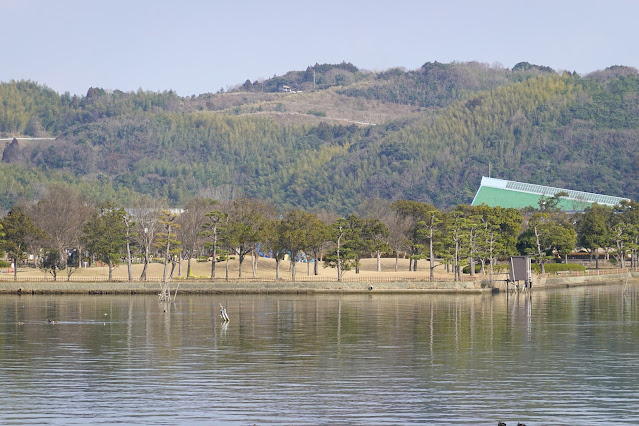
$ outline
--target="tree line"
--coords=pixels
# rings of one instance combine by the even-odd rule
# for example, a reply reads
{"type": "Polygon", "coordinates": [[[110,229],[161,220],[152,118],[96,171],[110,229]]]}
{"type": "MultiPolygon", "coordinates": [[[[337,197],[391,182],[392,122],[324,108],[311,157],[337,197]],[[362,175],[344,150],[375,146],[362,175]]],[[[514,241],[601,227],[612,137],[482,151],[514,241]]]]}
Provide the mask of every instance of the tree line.
{"type": "Polygon", "coordinates": [[[224,265],[224,278],[229,279],[229,259],[236,258],[239,264],[239,278],[243,276],[244,261],[250,257],[252,273],[256,276],[258,256],[265,256],[276,260],[276,279],[281,279],[280,265],[286,258],[290,263],[291,279],[295,282],[298,260],[305,260],[310,274],[310,263],[315,264],[313,273],[317,275],[319,262],[336,270],[338,281],[342,280],[345,272],[354,269],[358,274],[362,257],[377,258],[377,270],[381,272],[381,258],[394,256],[397,271],[400,255],[409,257],[409,269],[416,272],[419,261],[425,261],[432,281],[436,267],[446,268],[458,281],[466,265],[469,275],[493,273],[498,260],[517,254],[529,254],[544,272],[546,262],[563,258],[577,248],[583,248],[598,260],[601,250],[613,256],[623,268],[628,256],[635,267],[639,245],[639,203],[625,201],[613,208],[593,204],[582,213],[567,214],[556,208],[562,193],[541,199],[538,208],[521,210],[497,207],[460,205],[447,211],[442,211],[429,204],[410,200],[387,202],[373,199],[360,213],[343,216],[311,213],[295,209],[283,212],[262,201],[244,198],[222,202],[199,198],[193,199],[180,210],[170,210],[162,201],[142,196],[126,208],[109,202],[96,205],[78,191],[66,186],[52,186],[44,197],[34,203],[18,203],[1,220],[0,248],[14,265],[14,278],[17,279],[17,267],[31,255],[35,264],[56,278],[66,272],[67,279],[87,261],[100,261],[108,265],[111,280],[113,267],[122,262],[127,263],[129,280],[133,279],[131,266],[134,258],[140,258],[144,266],[139,280],[147,280],[148,266],[158,256],[164,264],[163,279],[168,279],[182,260],[186,261],[186,277],[191,276],[191,261],[203,258],[211,260],[210,280],[218,279],[217,264],[224,265]]]}

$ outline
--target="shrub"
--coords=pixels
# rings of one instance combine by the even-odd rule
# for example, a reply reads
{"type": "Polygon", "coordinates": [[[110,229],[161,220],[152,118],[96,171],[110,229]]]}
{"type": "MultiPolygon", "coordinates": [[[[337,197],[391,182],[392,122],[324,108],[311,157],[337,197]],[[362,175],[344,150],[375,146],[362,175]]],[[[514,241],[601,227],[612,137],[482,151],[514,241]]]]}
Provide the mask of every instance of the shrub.
{"type": "Polygon", "coordinates": [[[308,113],[309,115],[313,115],[319,117],[325,117],[327,116],[326,112],[317,110],[309,110],[308,113]]]}
{"type": "MultiPolygon", "coordinates": [[[[545,263],[544,268],[546,273],[554,273],[562,271],[585,271],[586,269],[584,265],[571,263],[566,264],[558,263],[545,263]]],[[[534,262],[532,265],[532,271],[536,273],[540,273],[540,266],[534,262]]]]}
{"type": "Polygon", "coordinates": [[[509,269],[510,269],[508,264],[498,264],[493,266],[493,271],[496,273],[501,273],[509,271],[509,269]]]}
{"type": "MultiPolygon", "coordinates": [[[[470,265],[467,265],[463,267],[462,271],[464,274],[468,274],[470,271],[470,265]]],[[[475,264],[475,273],[479,273],[481,269],[481,263],[477,264],[475,264]]]]}
{"type": "MultiPolygon", "coordinates": [[[[497,265],[493,265],[493,272],[496,273],[501,273],[506,272],[510,269],[508,264],[495,264],[497,265]]],[[[481,263],[477,263],[475,266],[475,272],[478,273],[481,271],[481,263]]],[[[469,265],[466,265],[463,269],[463,273],[467,274],[469,273],[470,269],[469,265]]],[[[485,266],[485,270],[486,274],[488,274],[490,269],[490,267],[487,263],[485,266]]]]}
{"type": "Polygon", "coordinates": [[[0,268],[9,268],[11,264],[10,262],[0,260],[0,268]]]}

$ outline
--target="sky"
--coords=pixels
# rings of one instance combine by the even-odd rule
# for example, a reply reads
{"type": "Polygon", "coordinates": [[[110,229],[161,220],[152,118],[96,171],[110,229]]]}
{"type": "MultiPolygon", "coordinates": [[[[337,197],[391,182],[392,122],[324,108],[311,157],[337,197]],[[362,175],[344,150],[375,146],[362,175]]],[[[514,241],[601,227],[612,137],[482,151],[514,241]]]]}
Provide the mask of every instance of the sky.
{"type": "Polygon", "coordinates": [[[473,61],[510,68],[522,61],[585,74],[614,65],[624,65],[639,68],[639,0],[526,1],[396,0],[328,0],[320,1],[276,0],[0,0],[0,81],[31,80],[47,86],[60,93],[85,94],[89,87],[128,91],[143,90],[158,91],[173,90],[183,96],[226,90],[247,80],[261,80],[319,63],[350,62],[361,69],[377,72],[398,66],[412,71],[427,62],[473,61]]]}

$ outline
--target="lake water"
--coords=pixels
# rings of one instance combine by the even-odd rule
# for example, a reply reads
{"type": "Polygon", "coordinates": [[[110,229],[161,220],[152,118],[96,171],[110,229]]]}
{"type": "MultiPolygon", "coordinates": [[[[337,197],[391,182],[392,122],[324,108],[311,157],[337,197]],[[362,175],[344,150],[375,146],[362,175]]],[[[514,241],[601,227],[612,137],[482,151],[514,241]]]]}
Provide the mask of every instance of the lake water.
{"type": "Polygon", "coordinates": [[[498,424],[603,424],[639,424],[639,287],[612,285],[543,291],[535,290],[532,295],[204,295],[179,295],[174,306],[161,305],[154,296],[126,296],[0,295],[0,424],[84,424],[88,423],[201,424],[222,423],[251,424],[498,424]],[[231,321],[223,325],[219,316],[219,303],[227,308],[231,321]]]}

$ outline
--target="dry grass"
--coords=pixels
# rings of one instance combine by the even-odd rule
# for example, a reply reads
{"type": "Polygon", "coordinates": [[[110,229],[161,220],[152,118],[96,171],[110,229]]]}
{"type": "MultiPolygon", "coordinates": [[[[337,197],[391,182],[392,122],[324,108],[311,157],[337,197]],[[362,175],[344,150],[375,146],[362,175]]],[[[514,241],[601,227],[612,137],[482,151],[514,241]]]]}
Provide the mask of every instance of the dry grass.
{"type": "MultiPolygon", "coordinates": [[[[361,279],[372,278],[377,280],[387,278],[394,280],[405,278],[410,279],[425,279],[429,276],[427,260],[418,261],[418,271],[414,272],[408,271],[409,259],[399,259],[398,269],[395,273],[395,259],[382,259],[382,272],[376,272],[376,259],[363,259],[361,263],[360,274],[356,275],[354,270],[346,271],[345,279],[357,277],[361,279]]],[[[82,268],[73,273],[72,278],[76,280],[84,277],[88,279],[94,277],[99,278],[108,276],[108,266],[93,266],[82,268]]],[[[275,260],[266,258],[259,258],[257,272],[255,278],[275,279],[275,260]]],[[[191,277],[206,279],[210,276],[211,262],[196,262],[194,259],[191,263],[192,269],[191,277]]],[[[18,268],[18,277],[42,277],[46,275],[43,271],[32,268],[18,268]]],[[[320,278],[335,280],[337,276],[336,270],[332,268],[325,268],[321,262],[318,270],[320,278]]],[[[163,264],[157,263],[151,263],[146,276],[153,277],[163,277],[163,264]]],[[[126,264],[121,264],[113,269],[113,279],[123,280],[127,278],[127,269],[126,264]]],[[[281,261],[280,266],[280,279],[290,279],[290,266],[288,261],[281,261]]],[[[247,257],[243,264],[243,278],[253,278],[251,263],[251,258],[247,257]]],[[[238,278],[239,263],[236,259],[229,262],[229,278],[238,278]]],[[[435,268],[435,278],[448,280],[452,279],[452,274],[446,273],[443,265],[435,268]]],[[[297,277],[302,281],[307,275],[307,263],[297,263],[297,277]]],[[[216,274],[218,278],[225,277],[225,263],[217,263],[216,274]]],[[[133,264],[133,276],[137,278],[142,272],[142,264],[133,264]]],[[[186,277],[187,264],[183,260],[181,275],[186,277]]],[[[59,279],[66,280],[66,271],[61,271],[59,279]]],[[[173,277],[179,276],[177,265],[173,277]]],[[[313,264],[310,263],[310,274],[313,275],[313,264]]],[[[4,270],[5,275],[8,270],[4,270]]]]}
{"type": "Polygon", "coordinates": [[[413,106],[345,96],[337,93],[337,87],[314,92],[292,93],[247,93],[243,92],[220,95],[215,95],[216,111],[244,115],[261,115],[266,116],[282,124],[303,123],[317,124],[321,121],[347,125],[354,123],[361,123],[380,124],[419,113],[420,108],[413,106]],[[322,112],[326,116],[318,117],[309,111],[322,112]]]}

